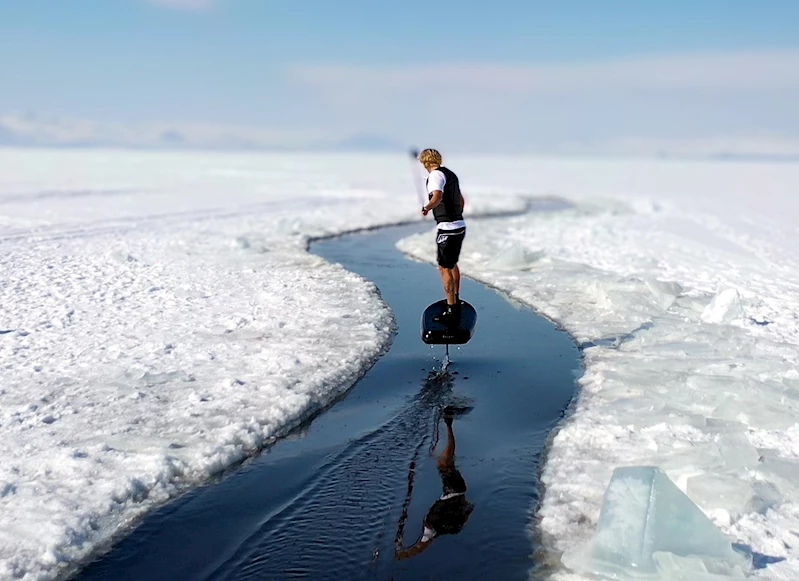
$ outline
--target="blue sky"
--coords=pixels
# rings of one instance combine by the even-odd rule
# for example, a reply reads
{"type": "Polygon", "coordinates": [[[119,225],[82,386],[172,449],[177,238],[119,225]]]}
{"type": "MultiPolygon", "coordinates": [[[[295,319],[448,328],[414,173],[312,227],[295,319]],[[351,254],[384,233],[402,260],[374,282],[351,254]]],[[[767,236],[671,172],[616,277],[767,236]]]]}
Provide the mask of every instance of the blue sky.
{"type": "Polygon", "coordinates": [[[339,136],[369,132],[409,142],[419,139],[486,149],[544,148],[565,143],[596,143],[623,139],[686,140],[762,135],[799,140],[799,72],[799,13],[799,1],[719,0],[652,2],[612,0],[540,2],[530,0],[481,2],[457,1],[300,0],[278,2],[267,0],[0,0],[0,113],[28,112],[116,123],[211,123],[303,131],[316,130],[339,136]]]}

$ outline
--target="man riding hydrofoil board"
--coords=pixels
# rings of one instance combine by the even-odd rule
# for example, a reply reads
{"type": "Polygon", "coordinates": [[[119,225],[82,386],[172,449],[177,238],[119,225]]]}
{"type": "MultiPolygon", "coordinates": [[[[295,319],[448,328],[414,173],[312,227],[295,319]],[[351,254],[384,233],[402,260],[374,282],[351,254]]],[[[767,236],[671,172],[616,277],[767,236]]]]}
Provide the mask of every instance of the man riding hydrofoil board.
{"type": "Polygon", "coordinates": [[[449,169],[442,166],[442,156],[436,149],[424,149],[418,158],[429,174],[426,181],[429,202],[422,207],[422,215],[426,216],[431,210],[437,223],[436,241],[437,247],[437,259],[447,303],[446,311],[434,320],[454,326],[460,322],[461,306],[459,294],[460,284],[460,272],[457,264],[465,236],[466,226],[463,216],[464,199],[461,193],[457,175],[449,169]]]}

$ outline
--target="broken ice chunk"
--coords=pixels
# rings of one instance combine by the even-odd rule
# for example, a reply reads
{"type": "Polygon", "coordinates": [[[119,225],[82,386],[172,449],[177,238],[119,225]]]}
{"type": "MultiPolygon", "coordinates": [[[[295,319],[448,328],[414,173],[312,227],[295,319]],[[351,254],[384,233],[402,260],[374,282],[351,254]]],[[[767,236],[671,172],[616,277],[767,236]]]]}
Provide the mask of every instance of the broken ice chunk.
{"type": "Polygon", "coordinates": [[[585,548],[566,552],[562,558],[564,565],[573,570],[622,581],[655,580],[671,581],[679,579],[706,580],[728,578],[732,576],[742,577],[751,565],[749,558],[733,549],[731,542],[689,498],[658,467],[638,466],[616,468],[604,496],[596,533],[591,543],[585,548]]]}
{"type": "Polygon", "coordinates": [[[760,455],[750,442],[746,434],[733,432],[723,434],[718,438],[717,443],[721,456],[724,462],[725,471],[738,471],[757,468],[760,455]]]}
{"type": "Polygon", "coordinates": [[[795,494],[799,493],[799,461],[791,459],[770,456],[766,455],[760,464],[758,470],[766,480],[775,484],[780,490],[787,491],[791,491],[795,494]]]}
{"type": "Polygon", "coordinates": [[[745,317],[745,313],[741,303],[740,296],[737,290],[733,289],[727,289],[716,294],[712,301],[704,310],[701,316],[702,320],[708,323],[731,323],[737,321],[742,321],[745,317]]]}
{"type": "Polygon", "coordinates": [[[743,514],[754,495],[750,483],[743,481],[739,478],[731,476],[711,474],[702,474],[688,479],[686,489],[687,495],[705,510],[722,509],[734,514],[743,514]]]}
{"type": "Polygon", "coordinates": [[[735,433],[742,433],[746,431],[746,426],[742,423],[738,421],[728,420],[710,417],[707,417],[705,426],[709,432],[713,432],[718,434],[735,433]]]}
{"type": "Polygon", "coordinates": [[[745,579],[746,575],[739,566],[728,564],[722,561],[708,562],[696,556],[681,557],[672,553],[656,552],[652,555],[661,573],[661,578],[671,581],[714,581],[731,578],[745,579]]]}
{"type": "Polygon", "coordinates": [[[669,309],[674,303],[683,290],[682,286],[674,282],[666,282],[653,279],[646,279],[645,283],[654,296],[656,301],[661,308],[665,310],[669,309]]]}
{"type": "Polygon", "coordinates": [[[741,422],[745,424],[768,430],[786,430],[794,426],[796,421],[790,410],[786,405],[760,400],[738,400],[731,395],[727,400],[716,407],[711,414],[714,418],[741,422]]]}
{"type": "Polygon", "coordinates": [[[490,260],[488,266],[493,269],[506,271],[511,270],[524,270],[528,269],[537,261],[544,257],[544,251],[529,251],[517,244],[515,244],[508,248],[504,249],[490,260]]]}
{"type": "Polygon", "coordinates": [[[182,372],[178,371],[174,371],[159,373],[152,373],[148,371],[142,375],[140,382],[148,386],[162,385],[180,378],[182,372]]]}
{"type": "Polygon", "coordinates": [[[754,482],[752,485],[753,495],[749,503],[746,508],[746,512],[755,512],[761,514],[766,514],[769,509],[779,505],[782,501],[782,495],[778,487],[772,483],[768,482],[754,482]]]}

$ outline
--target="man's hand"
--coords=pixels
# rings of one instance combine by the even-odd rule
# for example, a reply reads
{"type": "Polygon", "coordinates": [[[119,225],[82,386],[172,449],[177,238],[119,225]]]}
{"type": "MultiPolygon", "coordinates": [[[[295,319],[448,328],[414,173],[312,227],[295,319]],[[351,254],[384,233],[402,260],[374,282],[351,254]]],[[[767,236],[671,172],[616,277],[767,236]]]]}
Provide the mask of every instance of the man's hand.
{"type": "Polygon", "coordinates": [[[425,217],[429,211],[435,208],[442,202],[443,196],[443,192],[440,190],[436,190],[431,193],[429,202],[422,208],[422,213],[425,217]]]}

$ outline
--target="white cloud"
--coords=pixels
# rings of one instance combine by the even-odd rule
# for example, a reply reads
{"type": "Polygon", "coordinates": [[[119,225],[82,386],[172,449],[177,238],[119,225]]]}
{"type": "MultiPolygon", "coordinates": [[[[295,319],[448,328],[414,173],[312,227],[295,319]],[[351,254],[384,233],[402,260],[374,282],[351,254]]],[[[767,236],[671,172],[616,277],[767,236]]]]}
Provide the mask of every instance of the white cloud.
{"type": "Polygon", "coordinates": [[[211,9],[215,4],[215,0],[147,0],[152,4],[174,9],[190,11],[205,11],[211,9]]]}
{"type": "Polygon", "coordinates": [[[717,135],[734,135],[737,143],[753,143],[766,134],[770,143],[799,140],[799,51],[765,51],[668,55],[630,58],[591,63],[530,65],[497,63],[445,63],[395,66],[304,65],[292,67],[287,74],[293,82],[311,91],[339,125],[358,130],[377,130],[410,140],[420,140],[453,148],[462,146],[487,150],[558,149],[564,144],[630,143],[634,141],[687,143],[699,140],[705,144],[718,143],[717,135]]]}
{"type": "Polygon", "coordinates": [[[799,89],[799,51],[716,53],[642,57],[584,64],[548,65],[515,65],[484,63],[430,64],[415,66],[374,67],[338,65],[315,65],[297,66],[290,70],[292,79],[321,87],[401,91],[411,88],[448,91],[471,90],[516,91],[546,95],[550,95],[590,90],[617,91],[662,90],[718,90],[757,91],[775,89],[799,89]]]}

